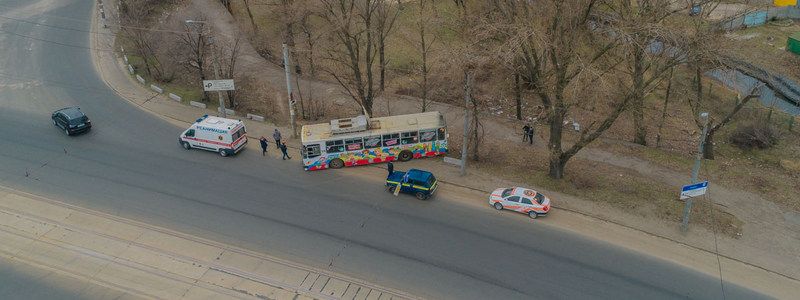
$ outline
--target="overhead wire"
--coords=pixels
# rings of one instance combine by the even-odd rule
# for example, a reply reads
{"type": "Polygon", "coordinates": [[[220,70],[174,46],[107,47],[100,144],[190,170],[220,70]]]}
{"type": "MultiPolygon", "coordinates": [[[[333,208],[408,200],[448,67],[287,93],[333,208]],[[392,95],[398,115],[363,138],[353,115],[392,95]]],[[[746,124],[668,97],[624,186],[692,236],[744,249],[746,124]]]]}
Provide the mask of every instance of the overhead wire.
{"type": "Polygon", "coordinates": [[[110,33],[98,32],[89,30],[73,28],[53,25],[37,22],[21,19],[9,17],[4,15],[0,15],[0,18],[31,24],[33,25],[65,30],[88,33],[106,35],[115,35],[114,33],[110,33]]]}
{"type": "Polygon", "coordinates": [[[35,37],[1,29],[0,28],[0,33],[12,35],[25,38],[42,42],[54,44],[67,47],[83,49],[109,52],[113,52],[113,49],[104,49],[70,44],[49,40],[35,37]]]}
{"type": "Polygon", "coordinates": [[[113,95],[116,94],[107,89],[107,88],[79,85],[72,83],[63,82],[59,81],[28,77],[5,73],[0,70],[0,78],[7,78],[13,81],[16,81],[24,83],[27,82],[41,82],[43,86],[56,86],[62,88],[73,90],[92,92],[99,92],[105,94],[113,95]]]}
{"type": "MultiPolygon", "coordinates": [[[[186,32],[184,31],[163,29],[157,29],[142,27],[125,25],[117,24],[107,24],[108,27],[123,29],[139,30],[143,31],[156,32],[171,33],[182,34],[186,32]]],[[[73,18],[44,13],[36,13],[39,15],[51,17],[66,20],[90,24],[93,22],[83,19],[73,18]]],[[[30,21],[22,19],[18,17],[6,15],[0,15],[0,17],[17,21],[51,27],[58,28],[61,26],[50,25],[38,22],[30,21]]],[[[235,37],[224,33],[214,32],[215,35],[223,36],[228,37],[235,37]]],[[[99,32],[88,31],[77,29],[74,30],[91,33],[97,33],[99,32]]],[[[0,6],[11,9],[14,8],[0,4],[0,6]]],[[[108,33],[113,35],[115,33],[108,33]]]]}

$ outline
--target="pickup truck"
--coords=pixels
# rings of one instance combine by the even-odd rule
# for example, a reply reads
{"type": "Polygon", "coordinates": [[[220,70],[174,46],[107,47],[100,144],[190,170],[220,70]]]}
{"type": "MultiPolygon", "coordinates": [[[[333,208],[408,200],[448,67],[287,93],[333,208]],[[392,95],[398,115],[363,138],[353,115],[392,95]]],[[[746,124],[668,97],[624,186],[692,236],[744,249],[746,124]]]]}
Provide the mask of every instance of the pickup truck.
{"type": "Polygon", "coordinates": [[[394,171],[388,176],[386,181],[387,191],[394,193],[399,183],[400,184],[400,188],[399,192],[415,195],[419,200],[426,200],[430,198],[437,188],[437,181],[433,174],[427,171],[415,169],[411,169],[406,172],[398,171],[394,171]]]}

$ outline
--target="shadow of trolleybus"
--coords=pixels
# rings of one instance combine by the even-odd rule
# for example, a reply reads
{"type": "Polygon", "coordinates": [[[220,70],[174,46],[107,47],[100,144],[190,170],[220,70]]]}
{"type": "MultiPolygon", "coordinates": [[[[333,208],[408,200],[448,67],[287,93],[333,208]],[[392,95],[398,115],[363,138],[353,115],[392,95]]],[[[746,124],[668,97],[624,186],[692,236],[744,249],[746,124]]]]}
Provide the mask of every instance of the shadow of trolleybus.
{"type": "Polygon", "coordinates": [[[446,154],[447,150],[447,139],[446,124],[444,118],[438,111],[413,114],[371,118],[362,115],[352,118],[332,120],[328,123],[303,126],[301,131],[302,153],[304,170],[316,170],[381,163],[391,161],[406,161],[416,158],[431,157],[446,154]]]}

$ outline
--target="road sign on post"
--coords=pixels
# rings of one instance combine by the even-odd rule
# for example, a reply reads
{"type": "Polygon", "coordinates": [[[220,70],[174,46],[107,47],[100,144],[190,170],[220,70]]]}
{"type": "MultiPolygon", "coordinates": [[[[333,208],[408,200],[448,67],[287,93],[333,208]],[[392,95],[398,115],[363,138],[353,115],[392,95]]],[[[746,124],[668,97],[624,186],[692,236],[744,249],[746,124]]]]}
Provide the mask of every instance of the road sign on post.
{"type": "Polygon", "coordinates": [[[680,196],[680,200],[685,200],[694,197],[700,196],[705,194],[707,190],[708,185],[708,181],[704,181],[697,183],[683,186],[680,196]]]}
{"type": "Polygon", "coordinates": [[[233,79],[226,79],[222,80],[204,80],[203,85],[204,91],[210,92],[213,91],[224,91],[235,90],[234,82],[233,79]]]}

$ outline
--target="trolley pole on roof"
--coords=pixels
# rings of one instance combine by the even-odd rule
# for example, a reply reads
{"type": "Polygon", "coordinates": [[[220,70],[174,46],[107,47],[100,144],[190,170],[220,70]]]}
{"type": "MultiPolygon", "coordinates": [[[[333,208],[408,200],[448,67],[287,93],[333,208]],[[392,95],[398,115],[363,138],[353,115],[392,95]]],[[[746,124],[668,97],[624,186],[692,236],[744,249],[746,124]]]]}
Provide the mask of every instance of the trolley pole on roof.
{"type": "Polygon", "coordinates": [[[466,174],[466,168],[467,154],[468,142],[469,126],[470,118],[469,105],[471,101],[471,82],[470,70],[465,70],[464,97],[465,101],[464,114],[464,121],[463,140],[461,152],[461,158],[460,175],[463,176],[466,174]]]}
{"type": "Polygon", "coordinates": [[[295,102],[293,98],[291,79],[290,61],[288,47],[285,43],[282,46],[283,50],[284,64],[285,73],[287,85],[288,100],[290,117],[291,123],[292,137],[297,139],[296,121],[296,117],[294,107],[295,102]]]}

